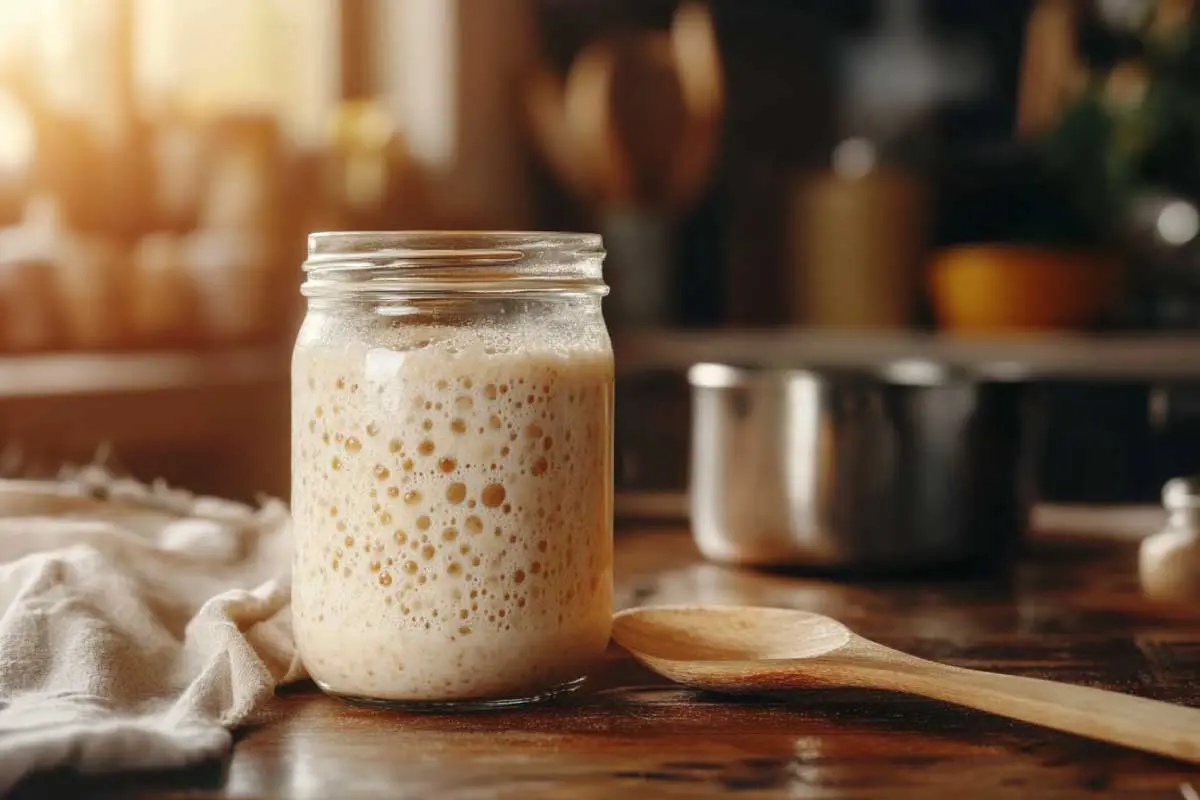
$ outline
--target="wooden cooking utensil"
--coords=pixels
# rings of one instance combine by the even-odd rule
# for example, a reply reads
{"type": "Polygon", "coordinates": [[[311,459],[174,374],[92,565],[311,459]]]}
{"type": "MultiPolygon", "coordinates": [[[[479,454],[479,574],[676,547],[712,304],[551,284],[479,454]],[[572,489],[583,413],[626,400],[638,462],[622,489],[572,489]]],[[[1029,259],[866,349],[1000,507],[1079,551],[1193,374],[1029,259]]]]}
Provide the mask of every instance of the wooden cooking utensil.
{"type": "MultiPolygon", "coordinates": [[[[625,153],[613,120],[611,96],[616,66],[624,48],[614,41],[601,40],[588,45],[573,62],[566,78],[564,89],[564,110],[566,125],[575,146],[576,156],[589,165],[595,177],[598,194],[597,200],[601,207],[632,205],[636,192],[634,170],[625,153]]],[[[632,46],[632,52],[638,52],[637,43],[645,40],[640,36],[632,36],[621,40],[623,44],[632,46]]]]}
{"type": "Polygon", "coordinates": [[[577,197],[586,201],[595,201],[599,189],[594,167],[579,155],[578,145],[574,140],[564,112],[564,82],[548,68],[541,66],[534,69],[526,87],[524,98],[526,116],[535,142],[549,166],[577,197]]]}
{"type": "Polygon", "coordinates": [[[684,212],[699,197],[709,176],[717,148],[723,101],[720,57],[710,12],[705,4],[690,2],[680,5],[669,31],[645,31],[602,39],[588,45],[573,62],[564,82],[544,67],[535,70],[525,89],[525,109],[535,141],[550,166],[576,194],[604,209],[636,207],[659,214],[674,215],[684,212]]]}
{"type": "Polygon", "coordinates": [[[630,609],[614,617],[614,638],[640,661],[665,677],[692,687],[727,693],[755,693],[827,687],[856,687],[897,691],[924,696],[1091,738],[1192,762],[1200,762],[1200,710],[1087,687],[966,669],[926,661],[863,639],[835,620],[813,613],[785,609],[729,606],[668,606],[630,609]]]}
{"type": "Polygon", "coordinates": [[[685,3],[678,9],[669,32],[647,32],[597,41],[584,50],[572,65],[565,85],[565,112],[581,156],[596,164],[609,204],[640,206],[673,215],[685,210],[702,191],[716,153],[723,98],[719,52],[709,10],[703,3],[685,3]]]}
{"type": "Polygon", "coordinates": [[[703,3],[689,2],[681,5],[677,10],[670,29],[671,45],[690,123],[674,163],[675,169],[669,194],[671,206],[676,209],[689,207],[703,191],[718,151],[725,97],[721,58],[715,27],[709,7],[703,3]]]}

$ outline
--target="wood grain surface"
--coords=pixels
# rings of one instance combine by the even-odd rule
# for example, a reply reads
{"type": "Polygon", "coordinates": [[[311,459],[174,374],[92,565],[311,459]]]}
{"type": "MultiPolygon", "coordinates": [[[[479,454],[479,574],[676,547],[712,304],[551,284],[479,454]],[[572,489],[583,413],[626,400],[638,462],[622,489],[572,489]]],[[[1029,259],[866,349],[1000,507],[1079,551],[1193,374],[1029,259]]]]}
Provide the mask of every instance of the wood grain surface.
{"type": "MultiPolygon", "coordinates": [[[[85,781],[63,775],[44,777],[20,787],[20,798],[80,796],[122,798],[212,797],[583,798],[939,798],[1050,797],[1191,798],[1200,788],[1200,771],[1179,763],[915,697],[856,690],[815,691],[787,698],[733,700],[667,685],[614,648],[587,689],[557,705],[514,712],[451,716],[408,715],[347,705],[324,697],[307,685],[282,693],[253,728],[241,732],[231,760],[176,774],[127,776],[85,781]]],[[[1013,573],[990,581],[843,583],[801,576],[733,570],[702,562],[684,533],[673,530],[640,530],[618,533],[619,605],[688,602],[762,604],[807,609],[839,618],[864,636],[919,656],[959,665],[1096,686],[1193,706],[1200,705],[1200,609],[1154,606],[1139,596],[1132,543],[1063,536],[1039,539],[1013,573]]]]}

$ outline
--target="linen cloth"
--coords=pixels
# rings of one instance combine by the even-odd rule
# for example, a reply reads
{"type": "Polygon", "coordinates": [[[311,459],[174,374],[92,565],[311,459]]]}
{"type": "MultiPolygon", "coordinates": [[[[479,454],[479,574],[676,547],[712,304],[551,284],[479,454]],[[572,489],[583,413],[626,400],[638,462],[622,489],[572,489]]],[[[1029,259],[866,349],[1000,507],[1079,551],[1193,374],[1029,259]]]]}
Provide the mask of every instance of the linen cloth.
{"type": "Polygon", "coordinates": [[[288,508],[278,501],[267,501],[259,508],[120,479],[92,467],[51,482],[0,481],[0,797],[26,774],[64,766],[87,773],[186,766],[226,754],[233,743],[230,729],[249,720],[280,684],[304,677],[292,639],[290,612],[290,529],[288,508]]]}

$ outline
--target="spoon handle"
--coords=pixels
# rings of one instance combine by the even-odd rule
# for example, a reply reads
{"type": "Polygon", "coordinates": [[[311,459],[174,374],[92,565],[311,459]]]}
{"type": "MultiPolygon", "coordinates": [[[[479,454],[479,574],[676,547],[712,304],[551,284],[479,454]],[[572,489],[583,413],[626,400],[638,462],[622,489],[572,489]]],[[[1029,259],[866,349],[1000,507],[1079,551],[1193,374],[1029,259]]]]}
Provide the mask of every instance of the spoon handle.
{"type": "Polygon", "coordinates": [[[893,673],[897,689],[1090,738],[1192,762],[1200,762],[1200,710],[1110,691],[1039,679],[973,670],[915,660],[893,673]]]}

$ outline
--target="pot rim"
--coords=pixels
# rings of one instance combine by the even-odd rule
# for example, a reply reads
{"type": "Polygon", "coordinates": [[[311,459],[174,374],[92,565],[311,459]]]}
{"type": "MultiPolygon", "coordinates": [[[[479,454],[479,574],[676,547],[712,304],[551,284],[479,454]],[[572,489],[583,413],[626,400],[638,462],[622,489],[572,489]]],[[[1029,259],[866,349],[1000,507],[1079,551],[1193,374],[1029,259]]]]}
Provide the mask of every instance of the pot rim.
{"type": "Polygon", "coordinates": [[[689,384],[695,388],[727,389],[771,383],[785,383],[797,380],[807,380],[820,382],[837,380],[871,381],[887,385],[919,387],[932,387],[983,383],[987,381],[982,377],[948,363],[922,358],[891,359],[878,364],[829,366],[813,365],[786,368],[701,362],[693,364],[687,372],[689,384]]]}

